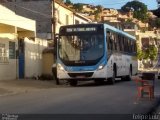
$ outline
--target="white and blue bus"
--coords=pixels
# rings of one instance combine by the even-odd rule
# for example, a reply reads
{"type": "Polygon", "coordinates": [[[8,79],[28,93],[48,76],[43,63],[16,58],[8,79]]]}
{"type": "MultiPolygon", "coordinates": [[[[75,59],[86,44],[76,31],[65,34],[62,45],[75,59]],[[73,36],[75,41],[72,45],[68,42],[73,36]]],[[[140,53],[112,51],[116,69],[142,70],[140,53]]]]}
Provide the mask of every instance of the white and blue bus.
{"type": "Polygon", "coordinates": [[[57,78],[60,80],[68,80],[71,86],[76,86],[78,80],[95,80],[95,82],[100,82],[106,80],[112,84],[115,84],[115,79],[120,77],[127,80],[130,80],[131,75],[136,74],[138,66],[136,56],[136,38],[124,32],[109,25],[105,24],[80,24],[76,25],[72,25],[62,26],[59,31],[59,37],[57,47],[57,78]]]}

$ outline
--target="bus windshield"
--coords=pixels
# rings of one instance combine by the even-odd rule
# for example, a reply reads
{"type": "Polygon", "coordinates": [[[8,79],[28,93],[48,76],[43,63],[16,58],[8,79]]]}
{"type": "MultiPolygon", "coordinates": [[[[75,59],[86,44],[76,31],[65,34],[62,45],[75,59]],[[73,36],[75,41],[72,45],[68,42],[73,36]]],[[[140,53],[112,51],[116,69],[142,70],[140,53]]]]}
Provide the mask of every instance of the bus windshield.
{"type": "Polygon", "coordinates": [[[78,34],[80,35],[64,35],[60,36],[60,38],[58,48],[58,53],[61,60],[62,60],[65,65],[70,65],[74,66],[79,65],[93,65],[97,63],[103,56],[104,52],[104,38],[102,34],[93,35],[93,34],[84,35],[80,34],[82,35],[78,34]]]}

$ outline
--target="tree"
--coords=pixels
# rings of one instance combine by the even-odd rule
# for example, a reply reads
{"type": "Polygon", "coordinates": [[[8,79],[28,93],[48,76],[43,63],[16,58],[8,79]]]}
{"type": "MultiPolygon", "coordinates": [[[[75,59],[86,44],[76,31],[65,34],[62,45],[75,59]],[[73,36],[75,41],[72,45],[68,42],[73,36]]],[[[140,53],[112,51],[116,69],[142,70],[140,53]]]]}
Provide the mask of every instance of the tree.
{"type": "Polygon", "coordinates": [[[157,18],[155,21],[156,27],[159,28],[160,28],[160,18],[157,18]]]}
{"type": "Polygon", "coordinates": [[[64,2],[64,0],[63,0],[59,0],[57,1],[64,2]]]}
{"type": "Polygon", "coordinates": [[[149,46],[149,59],[151,60],[151,64],[153,67],[153,61],[156,60],[158,52],[157,48],[153,45],[151,46],[149,46]]]}
{"type": "Polygon", "coordinates": [[[125,12],[133,11],[133,17],[138,19],[144,22],[147,22],[148,20],[148,16],[147,11],[148,11],[147,7],[144,3],[137,1],[132,1],[127,3],[120,9],[125,12]]]}
{"type": "Polygon", "coordinates": [[[65,0],[67,1],[65,2],[67,5],[71,5],[73,3],[69,0],[65,0]]]}
{"type": "Polygon", "coordinates": [[[95,17],[95,20],[98,21],[100,20],[100,13],[97,9],[94,13],[95,17]]]}
{"type": "Polygon", "coordinates": [[[96,6],[98,12],[101,13],[103,11],[103,7],[101,5],[97,5],[99,6],[96,6]]]}
{"type": "Polygon", "coordinates": [[[76,10],[74,11],[81,12],[83,9],[83,5],[81,3],[77,3],[73,5],[73,8],[76,10]]]}
{"type": "Polygon", "coordinates": [[[158,50],[154,45],[150,45],[149,48],[144,51],[140,50],[142,49],[137,49],[137,57],[140,61],[149,59],[151,63],[151,66],[153,66],[153,61],[157,59],[158,50]]]}
{"type": "Polygon", "coordinates": [[[157,15],[155,16],[160,17],[160,6],[157,10],[153,10],[154,15],[157,15]]]}
{"type": "Polygon", "coordinates": [[[137,49],[137,57],[140,61],[143,60],[144,54],[144,52],[142,50],[138,49],[137,49]]]}

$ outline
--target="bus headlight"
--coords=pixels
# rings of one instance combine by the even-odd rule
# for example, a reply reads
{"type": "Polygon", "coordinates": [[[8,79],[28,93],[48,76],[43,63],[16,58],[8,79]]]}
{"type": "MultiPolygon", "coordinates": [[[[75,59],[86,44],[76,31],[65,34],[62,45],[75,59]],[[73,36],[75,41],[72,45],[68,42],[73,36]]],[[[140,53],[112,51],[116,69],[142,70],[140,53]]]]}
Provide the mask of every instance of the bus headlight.
{"type": "Polygon", "coordinates": [[[98,70],[99,70],[103,69],[105,65],[99,65],[98,70]]]}
{"type": "Polygon", "coordinates": [[[63,66],[60,64],[58,64],[57,67],[59,70],[63,70],[64,71],[65,70],[63,66]]]}

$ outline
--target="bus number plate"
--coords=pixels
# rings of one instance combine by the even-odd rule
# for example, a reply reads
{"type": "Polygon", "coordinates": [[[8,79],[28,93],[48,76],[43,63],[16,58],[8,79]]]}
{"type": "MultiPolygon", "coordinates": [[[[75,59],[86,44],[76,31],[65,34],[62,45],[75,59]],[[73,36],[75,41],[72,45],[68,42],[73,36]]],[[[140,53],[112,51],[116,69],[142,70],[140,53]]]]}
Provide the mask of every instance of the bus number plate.
{"type": "Polygon", "coordinates": [[[85,78],[85,76],[76,76],[76,78],[85,78]]]}

